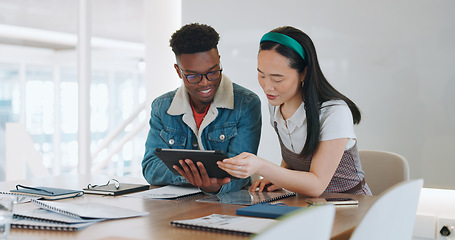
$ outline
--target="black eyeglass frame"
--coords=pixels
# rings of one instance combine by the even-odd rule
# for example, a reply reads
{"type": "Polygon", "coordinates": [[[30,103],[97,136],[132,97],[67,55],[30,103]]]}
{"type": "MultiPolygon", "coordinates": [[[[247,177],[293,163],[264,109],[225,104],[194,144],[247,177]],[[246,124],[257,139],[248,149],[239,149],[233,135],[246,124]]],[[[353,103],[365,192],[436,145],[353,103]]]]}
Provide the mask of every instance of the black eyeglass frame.
{"type": "Polygon", "coordinates": [[[211,71],[204,74],[185,74],[183,69],[178,66],[178,67],[188,83],[193,84],[199,84],[202,80],[204,76],[208,81],[215,81],[219,80],[222,76],[222,72],[223,70],[220,64],[220,69],[218,70],[211,71]],[[210,74],[216,73],[214,72],[219,72],[220,74],[220,76],[218,78],[214,79],[209,79],[208,76],[210,74]],[[199,81],[195,82],[191,82],[188,80],[188,76],[192,76],[194,77],[199,76],[199,81]]]}
{"type": "Polygon", "coordinates": [[[100,185],[95,185],[89,184],[87,185],[87,189],[92,189],[96,187],[100,187],[109,185],[111,182],[112,180],[116,189],[119,189],[120,185],[119,181],[115,179],[110,179],[106,184],[100,185]]]}

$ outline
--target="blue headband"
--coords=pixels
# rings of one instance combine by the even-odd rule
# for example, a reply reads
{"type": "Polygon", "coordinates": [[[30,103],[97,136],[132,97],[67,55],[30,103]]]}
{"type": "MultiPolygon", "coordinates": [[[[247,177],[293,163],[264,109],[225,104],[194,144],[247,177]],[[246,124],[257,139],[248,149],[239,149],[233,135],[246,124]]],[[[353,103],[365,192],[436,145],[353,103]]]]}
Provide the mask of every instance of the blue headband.
{"type": "Polygon", "coordinates": [[[270,41],[278,43],[283,45],[293,50],[301,56],[304,61],[305,59],[305,52],[303,48],[297,41],[290,37],[284,34],[273,32],[269,32],[265,34],[261,37],[260,43],[261,43],[265,41],[270,41]]]}

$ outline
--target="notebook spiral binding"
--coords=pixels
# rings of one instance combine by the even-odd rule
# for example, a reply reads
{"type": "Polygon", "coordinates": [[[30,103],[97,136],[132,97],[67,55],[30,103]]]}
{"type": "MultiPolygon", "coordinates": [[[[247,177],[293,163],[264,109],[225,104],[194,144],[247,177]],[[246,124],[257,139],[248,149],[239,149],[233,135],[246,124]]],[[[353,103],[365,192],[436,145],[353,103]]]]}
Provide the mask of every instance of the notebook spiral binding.
{"type": "Polygon", "coordinates": [[[26,216],[19,214],[13,214],[13,217],[16,219],[24,219],[36,221],[43,222],[52,223],[63,224],[67,224],[63,221],[55,220],[51,220],[45,219],[34,217],[26,216]]]}
{"type": "Polygon", "coordinates": [[[261,204],[271,202],[278,201],[276,200],[281,200],[281,199],[289,197],[294,196],[297,194],[294,192],[287,191],[287,193],[283,195],[276,197],[265,200],[264,200],[254,203],[254,205],[257,204],[261,204]]]}
{"type": "Polygon", "coordinates": [[[177,199],[173,199],[177,204],[190,201],[200,197],[200,196],[204,194],[202,192],[198,192],[198,193],[191,194],[176,198],[177,199]]]}
{"type": "Polygon", "coordinates": [[[19,229],[29,229],[40,230],[44,230],[63,231],[77,231],[78,229],[74,227],[66,226],[49,226],[33,225],[29,225],[17,223],[12,223],[12,227],[19,229]]]}
{"type": "Polygon", "coordinates": [[[56,212],[69,216],[77,218],[81,218],[78,215],[68,211],[63,210],[53,207],[50,206],[40,201],[33,199],[31,201],[37,204],[41,207],[45,209],[48,209],[53,211],[56,212]]]}
{"type": "Polygon", "coordinates": [[[0,191],[0,195],[5,195],[20,196],[24,196],[34,198],[40,198],[35,195],[28,194],[24,193],[18,193],[6,192],[0,191]]]}
{"type": "Polygon", "coordinates": [[[193,225],[185,224],[181,223],[171,222],[171,225],[177,226],[177,227],[190,229],[195,230],[202,230],[210,232],[225,233],[227,233],[237,235],[248,236],[252,235],[252,233],[234,230],[221,229],[221,228],[208,227],[197,225],[193,225]]]}

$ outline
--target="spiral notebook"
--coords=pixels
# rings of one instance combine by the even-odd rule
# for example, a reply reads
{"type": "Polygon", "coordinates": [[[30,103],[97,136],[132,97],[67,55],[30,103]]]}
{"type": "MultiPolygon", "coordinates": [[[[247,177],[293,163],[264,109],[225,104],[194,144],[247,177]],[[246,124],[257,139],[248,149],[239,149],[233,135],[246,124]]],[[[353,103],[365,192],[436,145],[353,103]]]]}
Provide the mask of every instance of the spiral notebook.
{"type": "Polygon", "coordinates": [[[0,197],[7,196],[8,196],[12,197],[15,204],[26,203],[31,201],[31,199],[38,199],[42,197],[31,195],[19,193],[5,192],[1,191],[0,193],[0,197]]]}
{"type": "Polygon", "coordinates": [[[143,216],[148,214],[148,212],[142,212],[124,208],[94,202],[84,203],[53,202],[37,200],[32,200],[32,202],[41,208],[64,215],[76,218],[90,220],[105,220],[114,219],[129,218],[134,217],[143,216]]]}
{"type": "Polygon", "coordinates": [[[216,195],[211,196],[197,200],[197,201],[201,202],[218,203],[222,203],[244,205],[252,205],[260,203],[271,202],[296,195],[296,193],[285,190],[272,192],[251,192],[247,190],[240,190],[240,191],[224,193],[216,195]]]}
{"type": "Polygon", "coordinates": [[[47,222],[62,224],[73,224],[80,223],[97,222],[101,220],[97,219],[84,219],[77,217],[70,216],[62,214],[56,212],[41,208],[35,204],[32,203],[28,204],[15,205],[13,212],[13,217],[17,219],[24,219],[36,221],[47,222]]]}
{"type": "Polygon", "coordinates": [[[40,221],[28,219],[24,219],[16,218],[18,219],[13,219],[11,223],[11,228],[26,229],[44,230],[63,231],[78,231],[93,224],[95,222],[77,223],[72,224],[60,223],[48,222],[44,221],[40,221]]]}
{"type": "Polygon", "coordinates": [[[268,228],[278,220],[273,219],[259,218],[248,217],[234,216],[215,214],[210,215],[199,218],[184,220],[175,220],[171,222],[171,225],[179,227],[186,228],[201,230],[234,234],[243,235],[247,236],[252,234],[256,234],[261,232],[268,228]]]}
{"type": "Polygon", "coordinates": [[[14,206],[13,219],[11,223],[11,228],[28,229],[44,230],[63,231],[78,231],[95,223],[101,220],[90,220],[72,217],[61,214],[44,209],[41,208],[32,203],[22,204],[14,206]]]}

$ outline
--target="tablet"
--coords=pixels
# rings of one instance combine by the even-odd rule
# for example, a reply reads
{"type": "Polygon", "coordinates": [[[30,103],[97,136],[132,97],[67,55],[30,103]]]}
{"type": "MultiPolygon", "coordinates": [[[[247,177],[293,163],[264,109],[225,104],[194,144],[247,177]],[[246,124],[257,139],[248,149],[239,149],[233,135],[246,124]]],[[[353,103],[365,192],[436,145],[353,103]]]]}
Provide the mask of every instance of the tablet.
{"type": "Polygon", "coordinates": [[[223,151],[219,150],[200,150],[178,149],[173,149],[155,148],[155,155],[160,158],[167,167],[176,175],[181,175],[178,171],[173,168],[173,164],[174,165],[180,166],[179,160],[190,159],[195,163],[200,161],[204,165],[209,177],[214,178],[224,178],[226,177],[235,178],[223,170],[218,167],[217,162],[229,157],[223,151]]]}

